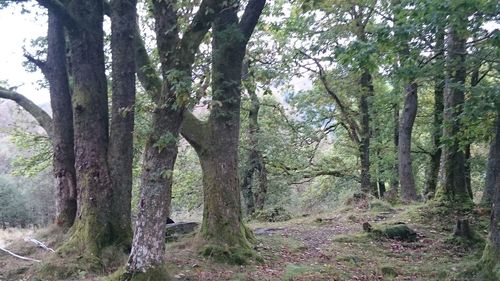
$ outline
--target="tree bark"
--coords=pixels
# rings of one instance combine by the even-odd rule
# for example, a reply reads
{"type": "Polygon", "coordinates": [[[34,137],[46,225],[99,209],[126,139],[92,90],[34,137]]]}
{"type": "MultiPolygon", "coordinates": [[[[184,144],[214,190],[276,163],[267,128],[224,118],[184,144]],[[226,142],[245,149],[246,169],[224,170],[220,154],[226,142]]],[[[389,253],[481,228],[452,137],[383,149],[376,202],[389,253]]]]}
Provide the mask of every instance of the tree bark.
{"type": "Polygon", "coordinates": [[[372,183],[370,171],[370,140],[371,136],[370,129],[370,108],[368,99],[373,96],[373,84],[372,77],[369,71],[365,70],[362,74],[359,82],[361,87],[361,95],[359,101],[360,115],[360,140],[359,149],[361,165],[361,190],[366,193],[375,193],[374,186],[372,183]]]}
{"type": "Polygon", "coordinates": [[[391,188],[390,192],[393,196],[397,196],[398,195],[399,185],[399,164],[397,160],[398,158],[397,154],[398,156],[399,147],[398,149],[399,143],[399,106],[397,101],[393,106],[393,114],[394,128],[393,135],[394,151],[396,156],[395,159],[392,169],[393,169],[393,177],[391,183],[391,188]]]}
{"type": "Polygon", "coordinates": [[[71,93],[66,65],[66,46],[64,28],[60,21],[53,12],[49,11],[48,36],[48,50],[46,68],[44,72],[49,82],[53,124],[53,135],[52,139],[53,153],[53,171],[56,181],[56,224],[65,228],[71,227],[75,219],[77,208],[77,196],[74,145],[73,114],[71,102],[71,93]]]}
{"type": "Polygon", "coordinates": [[[138,76],[141,83],[152,98],[155,104],[155,108],[153,112],[152,129],[146,145],[141,182],[141,196],[132,247],[125,275],[134,276],[139,280],[139,276],[145,276],[157,280],[161,274],[167,274],[166,272],[158,273],[158,268],[162,268],[165,255],[165,222],[169,214],[171,199],[172,175],[177,154],[177,144],[186,105],[185,99],[189,96],[192,67],[195,55],[201,42],[208,31],[214,17],[222,7],[215,1],[203,1],[181,40],[178,35],[178,24],[176,14],[177,7],[173,1],[156,1],[151,4],[155,20],[155,31],[157,35],[157,47],[161,60],[161,69],[163,80],[154,72],[154,67],[146,53],[142,40],[136,38],[136,55],[138,76]]]}
{"type": "MultiPolygon", "coordinates": [[[[500,148],[500,146],[497,146],[497,143],[494,138],[490,144],[489,149],[487,167],[484,190],[481,199],[481,205],[490,208],[492,204],[494,198],[495,190],[495,177],[497,173],[497,169],[495,160],[495,156],[497,152],[500,148]]],[[[500,114],[497,118],[497,122],[500,122],[500,114]]]]}
{"type": "Polygon", "coordinates": [[[260,129],[258,121],[258,117],[260,106],[260,102],[255,91],[255,84],[250,76],[244,84],[250,97],[249,122],[248,133],[250,149],[249,147],[248,158],[246,168],[243,174],[243,181],[241,187],[245,204],[246,206],[247,215],[251,215],[256,209],[263,209],[264,204],[267,191],[267,175],[264,160],[259,145],[259,133],[260,129]],[[257,172],[258,175],[259,187],[258,191],[254,193],[252,190],[254,180],[254,176],[257,172]]]}
{"type": "MultiPolygon", "coordinates": [[[[494,186],[494,196],[493,203],[490,226],[490,232],[483,254],[481,261],[483,266],[483,270],[488,279],[484,280],[498,280],[500,277],[499,271],[500,265],[500,173],[499,169],[495,169],[494,174],[495,183],[494,186]]],[[[500,107],[498,104],[497,107],[496,132],[495,135],[494,144],[496,148],[500,148],[500,116],[500,107]]],[[[500,167],[500,150],[496,149],[493,157],[496,167],[500,167]]]]}
{"type": "Polygon", "coordinates": [[[213,34],[212,47],[212,85],[213,93],[212,100],[213,104],[208,121],[204,123],[192,118],[185,119],[186,124],[183,128],[183,135],[195,148],[200,159],[203,173],[204,197],[204,212],[200,235],[200,240],[203,254],[220,258],[224,255],[230,262],[243,263],[246,255],[241,253],[251,253],[249,242],[250,234],[247,228],[243,225],[241,211],[240,187],[237,168],[238,164],[238,148],[240,123],[241,79],[242,66],[247,44],[263,9],[265,0],[252,0],[247,5],[240,21],[238,23],[237,6],[233,5],[222,10],[217,16],[212,25],[213,34]]]}
{"type": "Polygon", "coordinates": [[[111,126],[108,159],[112,183],[111,214],[114,220],[111,220],[112,234],[116,244],[123,245],[126,249],[130,249],[132,240],[131,211],[132,173],[133,151],[134,112],[135,96],[135,58],[131,54],[135,53],[134,42],[134,37],[136,26],[136,0],[111,0],[111,32],[112,70],[112,89],[111,126]]]}
{"type": "MultiPolygon", "coordinates": [[[[78,197],[78,210],[73,232],[69,242],[63,245],[61,251],[79,252],[91,263],[97,264],[102,248],[111,243],[112,239],[110,229],[110,205],[111,183],[107,160],[108,136],[108,109],[107,86],[104,61],[103,40],[103,1],[93,0],[91,1],[71,1],[67,7],[67,11],[78,25],[65,24],[69,32],[73,81],[74,89],[72,99],[73,106],[75,142],[74,147],[78,197]]],[[[65,17],[57,14],[60,19],[65,17]]]]}
{"type": "MultiPolygon", "coordinates": [[[[444,82],[445,78],[442,70],[438,69],[434,81],[434,106],[432,132],[432,145],[433,147],[431,156],[426,171],[426,179],[424,185],[424,195],[427,197],[434,197],[438,181],[438,177],[440,166],[440,162],[442,153],[441,144],[443,112],[443,104],[444,82]]],[[[441,29],[437,32],[435,52],[440,54],[444,49],[444,30],[441,29]]],[[[444,55],[438,55],[437,60],[442,62],[444,59],[444,55]]]]}
{"type": "Polygon", "coordinates": [[[412,167],[411,150],[411,139],[413,126],[416,116],[418,104],[417,87],[416,82],[410,82],[405,88],[405,97],[404,106],[400,121],[399,134],[399,140],[398,147],[399,151],[398,155],[399,163],[399,170],[402,198],[405,201],[413,201],[417,199],[417,196],[415,184],[412,167]]]}
{"type": "Polygon", "coordinates": [[[460,116],[464,101],[464,92],[463,88],[465,83],[466,73],[465,59],[466,53],[466,37],[458,31],[456,27],[450,29],[448,52],[448,61],[449,77],[446,82],[444,97],[444,116],[443,121],[445,125],[443,131],[443,136],[449,143],[443,148],[444,170],[444,184],[438,192],[440,198],[449,201],[455,201],[461,203],[470,202],[470,199],[465,182],[465,157],[464,153],[459,146],[458,134],[460,130],[460,116]]]}

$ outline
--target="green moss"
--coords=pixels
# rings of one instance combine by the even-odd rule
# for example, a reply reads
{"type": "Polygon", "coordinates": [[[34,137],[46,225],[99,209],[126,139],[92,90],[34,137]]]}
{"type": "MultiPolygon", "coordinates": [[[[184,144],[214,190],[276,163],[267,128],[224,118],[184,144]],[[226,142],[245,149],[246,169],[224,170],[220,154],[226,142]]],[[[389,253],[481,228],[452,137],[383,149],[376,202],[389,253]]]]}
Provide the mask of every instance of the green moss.
{"type": "Polygon", "coordinates": [[[478,264],[478,273],[477,280],[493,281],[500,280],[500,260],[496,259],[490,242],[487,242],[483,254],[479,263],[478,264]]]}
{"type": "Polygon", "coordinates": [[[223,246],[212,244],[207,244],[202,247],[200,251],[201,255],[212,259],[217,262],[225,263],[233,265],[241,265],[248,264],[252,260],[259,262],[263,261],[262,257],[255,252],[250,248],[239,246],[223,246]]]}
{"type": "Polygon", "coordinates": [[[103,280],[108,281],[168,281],[173,280],[165,266],[159,266],[157,267],[153,267],[149,269],[145,272],[127,272],[125,268],[121,268],[103,280]]]}
{"type": "Polygon", "coordinates": [[[380,270],[382,274],[385,278],[391,278],[395,277],[399,275],[397,269],[392,266],[386,265],[380,267],[380,270]]]}

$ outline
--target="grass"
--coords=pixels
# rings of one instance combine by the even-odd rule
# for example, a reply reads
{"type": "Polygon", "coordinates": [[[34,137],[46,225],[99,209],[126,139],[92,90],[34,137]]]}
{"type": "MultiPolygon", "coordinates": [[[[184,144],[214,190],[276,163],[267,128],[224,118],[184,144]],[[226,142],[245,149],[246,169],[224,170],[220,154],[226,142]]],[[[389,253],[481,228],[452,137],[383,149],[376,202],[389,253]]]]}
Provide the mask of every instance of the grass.
{"type": "MultiPolygon", "coordinates": [[[[373,200],[369,204],[351,205],[335,211],[296,218],[285,222],[248,222],[251,228],[269,228],[273,230],[257,236],[253,247],[262,257],[262,262],[252,262],[243,266],[236,264],[221,263],[199,255],[192,247],[193,238],[184,238],[174,243],[167,243],[166,267],[169,273],[176,280],[231,281],[258,280],[267,281],[376,280],[474,280],[483,245],[479,242],[463,243],[452,238],[452,231],[457,216],[469,218],[473,229],[485,238],[488,216],[480,216],[465,210],[451,210],[442,206],[422,203],[406,206],[391,205],[383,201],[373,200]],[[362,232],[362,222],[368,222],[377,230],[402,221],[417,232],[417,242],[403,242],[389,239],[388,236],[362,232]]],[[[74,267],[63,260],[59,261],[67,269],[47,268],[43,269],[54,276],[52,280],[87,280],[97,281],[110,272],[105,270],[99,274],[91,274],[74,263],[74,267]]],[[[0,256],[0,264],[8,259],[11,264],[6,264],[12,277],[5,280],[18,280],[29,275],[32,271],[32,265],[19,266],[20,262],[12,260],[4,256],[0,256]]],[[[108,268],[115,268],[125,263],[126,255],[115,258],[110,250],[108,268]]],[[[51,235],[47,233],[42,240],[48,241],[53,245],[57,245],[57,239],[65,239],[64,233],[51,235]]],[[[34,256],[47,260],[50,254],[35,249],[34,256]]],[[[23,239],[24,233],[20,232],[16,237],[23,239]]],[[[15,246],[17,238],[11,238],[15,246]]],[[[5,276],[0,275],[0,281],[5,276]]]]}

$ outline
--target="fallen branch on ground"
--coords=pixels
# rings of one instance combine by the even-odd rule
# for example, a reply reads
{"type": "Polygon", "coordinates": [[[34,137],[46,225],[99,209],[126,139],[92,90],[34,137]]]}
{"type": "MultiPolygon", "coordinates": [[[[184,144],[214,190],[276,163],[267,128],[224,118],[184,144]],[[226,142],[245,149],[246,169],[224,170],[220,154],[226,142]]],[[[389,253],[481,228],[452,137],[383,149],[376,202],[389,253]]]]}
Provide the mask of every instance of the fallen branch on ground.
{"type": "Polygon", "coordinates": [[[24,240],[31,242],[35,244],[39,247],[51,252],[56,252],[51,248],[50,248],[47,246],[42,242],[33,238],[29,238],[29,237],[24,240]]]}
{"type": "Polygon", "coordinates": [[[8,250],[1,247],[0,246],[0,250],[1,250],[11,255],[20,259],[31,261],[37,262],[41,262],[41,260],[38,260],[27,257],[24,257],[16,254],[8,250]]]}

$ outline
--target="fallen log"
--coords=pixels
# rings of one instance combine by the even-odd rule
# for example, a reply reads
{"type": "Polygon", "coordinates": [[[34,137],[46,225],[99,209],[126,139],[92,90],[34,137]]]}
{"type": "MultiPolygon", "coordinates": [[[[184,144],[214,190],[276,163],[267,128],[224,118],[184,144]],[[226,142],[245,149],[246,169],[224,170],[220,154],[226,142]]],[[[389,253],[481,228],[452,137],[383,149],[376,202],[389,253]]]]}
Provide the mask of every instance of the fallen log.
{"type": "Polygon", "coordinates": [[[50,248],[47,246],[42,242],[33,238],[31,238],[29,237],[24,240],[31,242],[35,244],[39,247],[51,252],[55,252],[56,251],[51,248],[50,248]]]}

